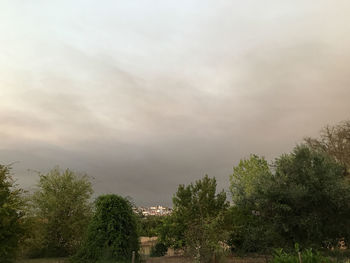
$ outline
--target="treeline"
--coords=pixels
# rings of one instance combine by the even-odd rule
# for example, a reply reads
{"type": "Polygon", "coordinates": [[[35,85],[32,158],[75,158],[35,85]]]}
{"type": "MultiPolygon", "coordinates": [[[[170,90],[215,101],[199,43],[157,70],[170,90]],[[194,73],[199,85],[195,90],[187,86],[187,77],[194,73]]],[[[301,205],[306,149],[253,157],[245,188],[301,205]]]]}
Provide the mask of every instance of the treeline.
{"type": "Polygon", "coordinates": [[[92,204],[90,200],[93,193],[92,185],[88,176],[76,173],[68,169],[63,171],[56,167],[46,174],[39,174],[38,190],[30,195],[15,185],[11,173],[11,167],[0,165],[0,263],[13,262],[17,257],[32,258],[61,257],[70,257],[70,261],[86,263],[107,259],[123,261],[131,258],[132,251],[139,251],[138,216],[133,212],[132,205],[127,199],[117,195],[101,195],[92,204]]]}
{"type": "MultiPolygon", "coordinates": [[[[163,256],[169,247],[182,250],[184,254],[197,262],[218,262],[228,253],[244,254],[249,253],[275,254],[275,262],[293,262],[284,251],[289,251],[295,248],[302,250],[310,257],[311,248],[317,251],[330,251],[338,248],[349,246],[350,238],[350,120],[334,126],[328,126],[322,130],[319,138],[306,138],[304,142],[293,149],[291,153],[282,155],[271,162],[256,154],[240,161],[229,178],[229,198],[225,190],[217,191],[216,179],[207,176],[189,185],[180,185],[173,197],[173,213],[165,217],[143,217],[133,212],[132,203],[127,199],[117,195],[102,195],[91,203],[92,186],[88,176],[68,170],[61,171],[58,167],[46,174],[39,174],[38,189],[32,194],[27,193],[14,184],[10,166],[0,165],[0,262],[12,262],[17,257],[69,257],[71,262],[129,262],[134,250],[138,261],[139,235],[158,236],[158,242],[150,253],[156,256],[163,256]],[[278,261],[277,258],[286,258],[286,260],[278,261]]],[[[317,254],[312,262],[326,262],[322,255],[317,254]]]]}

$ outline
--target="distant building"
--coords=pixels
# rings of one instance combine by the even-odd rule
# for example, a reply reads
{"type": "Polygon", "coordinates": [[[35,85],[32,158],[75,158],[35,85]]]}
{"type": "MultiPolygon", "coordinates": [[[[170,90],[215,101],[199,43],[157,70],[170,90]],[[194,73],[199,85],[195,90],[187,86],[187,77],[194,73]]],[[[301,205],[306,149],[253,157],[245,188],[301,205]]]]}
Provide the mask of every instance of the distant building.
{"type": "Polygon", "coordinates": [[[168,207],[164,207],[160,205],[156,206],[146,207],[139,207],[137,208],[137,212],[142,213],[142,215],[147,216],[160,216],[169,215],[172,211],[172,209],[168,207]]]}

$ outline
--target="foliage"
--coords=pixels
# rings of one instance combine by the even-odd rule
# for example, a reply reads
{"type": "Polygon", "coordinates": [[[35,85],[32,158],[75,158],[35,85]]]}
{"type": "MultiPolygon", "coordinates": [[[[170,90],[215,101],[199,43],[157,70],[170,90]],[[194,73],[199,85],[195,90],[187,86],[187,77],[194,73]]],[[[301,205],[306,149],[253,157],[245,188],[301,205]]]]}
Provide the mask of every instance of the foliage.
{"type": "Polygon", "coordinates": [[[152,257],[161,257],[166,255],[168,248],[164,243],[158,242],[151,248],[150,255],[152,257]]]}
{"type": "Polygon", "coordinates": [[[323,250],[321,252],[328,257],[332,258],[334,261],[335,262],[346,262],[350,263],[350,250],[348,249],[341,249],[337,248],[339,249],[335,249],[329,250],[331,249],[323,250]]]}
{"type": "Polygon", "coordinates": [[[274,251],[273,258],[270,263],[301,263],[299,262],[308,263],[329,263],[332,261],[328,258],[323,256],[317,251],[315,252],[310,248],[301,252],[300,253],[299,248],[297,244],[295,247],[295,252],[293,253],[288,253],[286,252],[282,249],[277,249],[274,251]]]}
{"type": "Polygon", "coordinates": [[[16,254],[16,250],[25,232],[25,227],[23,223],[24,217],[25,215],[24,210],[25,204],[23,198],[22,199],[23,190],[17,188],[12,179],[9,166],[0,165],[0,263],[12,262],[16,254]]]}
{"type": "Polygon", "coordinates": [[[271,177],[271,173],[267,161],[263,158],[256,155],[251,155],[249,159],[241,160],[237,166],[233,168],[233,173],[230,177],[230,189],[234,204],[242,206],[254,204],[256,200],[256,194],[259,190],[261,184],[267,181],[271,177]]]}
{"type": "Polygon", "coordinates": [[[234,180],[231,180],[231,190],[242,189],[243,194],[232,192],[236,207],[232,209],[234,225],[234,229],[231,235],[231,243],[236,247],[246,250],[259,250],[269,247],[290,247],[297,242],[306,247],[326,247],[337,246],[339,239],[343,237],[348,243],[350,232],[350,187],[348,183],[343,177],[343,167],[338,164],[326,154],[314,151],[305,146],[297,146],[291,154],[281,156],[275,161],[273,169],[267,170],[266,162],[257,162],[258,157],[254,156],[249,160],[240,163],[241,167],[234,170],[234,180]],[[239,194],[240,200],[234,196],[239,194]]]}
{"type": "Polygon", "coordinates": [[[241,254],[258,252],[269,253],[268,248],[273,244],[275,239],[278,240],[279,237],[275,233],[271,232],[267,226],[263,218],[252,213],[252,212],[248,207],[232,206],[229,211],[231,216],[229,216],[231,225],[229,237],[227,243],[230,247],[233,253],[241,254]]]}
{"type": "Polygon", "coordinates": [[[329,249],[325,250],[320,251],[326,256],[332,258],[334,262],[345,262],[350,263],[350,250],[348,249],[334,249],[330,250],[329,249]]]}
{"type": "Polygon", "coordinates": [[[309,137],[305,139],[306,144],[312,149],[317,151],[324,152],[328,154],[333,157],[337,161],[346,168],[346,173],[349,178],[350,176],[350,120],[339,123],[334,126],[327,126],[322,129],[320,133],[320,138],[311,138],[309,137]]]}
{"type": "Polygon", "coordinates": [[[247,252],[266,252],[265,250],[272,245],[274,239],[277,243],[279,239],[278,234],[273,232],[267,225],[266,219],[260,216],[259,207],[259,202],[261,202],[264,189],[269,188],[272,178],[272,174],[269,165],[265,159],[256,155],[251,155],[249,159],[241,160],[237,166],[233,168],[233,173],[230,177],[230,189],[234,205],[230,209],[230,222],[232,226],[230,236],[227,243],[231,246],[231,249],[238,253],[247,252]]]}
{"type": "Polygon", "coordinates": [[[139,232],[141,237],[142,236],[151,237],[158,236],[160,232],[160,228],[162,227],[164,219],[164,217],[160,216],[152,216],[154,215],[147,216],[143,216],[143,215],[139,217],[140,228],[139,232]]]}
{"type": "Polygon", "coordinates": [[[306,246],[337,246],[340,238],[345,237],[347,243],[349,239],[350,229],[350,185],[343,178],[344,168],[335,162],[328,155],[310,150],[307,146],[299,146],[289,155],[284,155],[276,161],[276,171],[272,186],[267,192],[266,196],[268,197],[269,201],[265,206],[266,216],[274,217],[274,224],[280,224],[281,233],[289,244],[294,243],[300,243],[306,246]]]}
{"type": "Polygon", "coordinates": [[[177,216],[173,213],[172,214],[164,217],[163,223],[159,230],[159,240],[168,247],[171,247],[175,249],[179,249],[184,247],[185,245],[184,235],[186,227],[184,221],[182,218],[177,216]]]}
{"type": "Polygon", "coordinates": [[[210,261],[214,253],[221,249],[219,242],[226,240],[225,229],[225,218],[229,204],[226,200],[226,195],[224,191],[216,194],[216,179],[205,176],[203,179],[187,186],[180,185],[176,193],[173,198],[173,214],[164,220],[164,225],[160,237],[160,241],[177,248],[184,248],[188,255],[200,262],[205,262],[210,261]]]}
{"type": "Polygon", "coordinates": [[[131,205],[129,201],[117,195],[110,194],[99,196],[96,201],[96,211],[88,227],[87,236],[82,247],[74,257],[72,257],[72,262],[80,262],[84,263],[106,261],[114,262],[116,261],[120,262],[130,260],[132,256],[132,251],[138,252],[139,248],[139,245],[137,229],[137,221],[131,205]]]}
{"type": "Polygon", "coordinates": [[[31,250],[32,256],[64,256],[74,254],[80,245],[91,216],[92,208],[90,200],[93,191],[90,181],[86,175],[80,176],[68,169],[62,172],[56,167],[45,175],[40,174],[39,189],[33,194],[33,228],[32,237],[27,241],[31,246],[31,250]]]}

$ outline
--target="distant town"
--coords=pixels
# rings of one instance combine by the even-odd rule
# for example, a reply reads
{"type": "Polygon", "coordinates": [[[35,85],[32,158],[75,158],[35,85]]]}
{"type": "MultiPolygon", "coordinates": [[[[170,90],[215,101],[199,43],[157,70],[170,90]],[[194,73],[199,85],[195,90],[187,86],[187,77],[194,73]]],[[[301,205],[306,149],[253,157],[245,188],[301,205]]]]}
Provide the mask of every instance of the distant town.
{"type": "Polygon", "coordinates": [[[143,207],[137,207],[137,211],[136,212],[140,213],[145,216],[163,216],[171,214],[172,210],[171,208],[158,205],[159,206],[143,207]]]}

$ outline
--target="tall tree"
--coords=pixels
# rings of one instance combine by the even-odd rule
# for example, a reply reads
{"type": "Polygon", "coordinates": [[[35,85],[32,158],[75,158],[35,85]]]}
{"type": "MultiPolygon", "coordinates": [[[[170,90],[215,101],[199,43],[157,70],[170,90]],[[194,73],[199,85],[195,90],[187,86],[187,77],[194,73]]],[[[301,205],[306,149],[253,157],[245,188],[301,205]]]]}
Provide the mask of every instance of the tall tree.
{"type": "Polygon", "coordinates": [[[25,231],[24,225],[22,221],[25,214],[24,209],[25,204],[22,197],[23,190],[17,188],[10,174],[10,166],[0,165],[0,262],[2,263],[13,262],[19,242],[23,236],[25,231]]]}
{"type": "Polygon", "coordinates": [[[61,171],[57,166],[46,175],[40,174],[39,189],[34,193],[33,198],[34,215],[36,219],[36,224],[39,228],[39,232],[43,239],[41,245],[42,253],[52,256],[66,256],[74,253],[80,245],[92,212],[92,207],[90,199],[93,192],[91,183],[86,175],[80,175],[68,169],[61,171]]]}
{"type": "Polygon", "coordinates": [[[305,141],[308,146],[314,150],[318,151],[325,152],[334,158],[342,165],[346,168],[346,175],[350,178],[350,121],[345,121],[333,126],[328,125],[321,130],[319,138],[310,138],[312,137],[305,138],[305,141]]]}
{"type": "Polygon", "coordinates": [[[337,246],[340,238],[345,237],[347,243],[349,242],[350,226],[350,185],[344,178],[344,168],[336,162],[325,153],[315,151],[304,145],[295,148],[291,154],[282,156],[275,161],[276,170],[273,182],[266,195],[268,201],[264,211],[265,216],[271,216],[280,227],[281,233],[289,244],[297,242],[309,245],[337,246]]]}
{"type": "Polygon", "coordinates": [[[98,197],[95,203],[96,207],[94,215],[89,225],[88,229],[87,236],[81,248],[78,252],[72,259],[73,262],[89,263],[102,262],[130,262],[133,250],[137,253],[139,249],[139,245],[136,214],[133,212],[131,203],[127,199],[117,195],[110,194],[108,195],[103,195],[98,197]]]}
{"type": "Polygon", "coordinates": [[[223,191],[216,193],[216,179],[206,176],[201,180],[199,180],[187,186],[180,185],[176,193],[173,198],[173,212],[171,216],[165,224],[166,230],[170,230],[160,238],[171,245],[185,248],[187,254],[200,262],[210,262],[214,253],[221,248],[218,242],[226,240],[225,229],[225,217],[229,204],[226,198],[226,193],[223,191]]]}
{"type": "Polygon", "coordinates": [[[230,177],[230,188],[233,204],[230,208],[230,218],[232,228],[228,242],[234,250],[249,252],[264,251],[266,247],[270,245],[272,239],[277,240],[277,238],[266,226],[266,220],[261,217],[259,212],[264,201],[262,197],[272,182],[272,174],[268,162],[262,157],[255,155],[251,155],[250,158],[241,160],[238,165],[233,168],[233,173],[230,177]]]}
{"type": "Polygon", "coordinates": [[[249,159],[241,160],[237,166],[233,168],[233,173],[230,177],[230,189],[234,204],[247,205],[247,202],[256,202],[255,196],[262,183],[267,181],[268,178],[271,177],[271,173],[268,162],[262,157],[255,155],[251,155],[249,159]]]}

